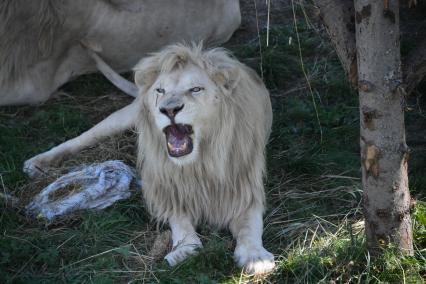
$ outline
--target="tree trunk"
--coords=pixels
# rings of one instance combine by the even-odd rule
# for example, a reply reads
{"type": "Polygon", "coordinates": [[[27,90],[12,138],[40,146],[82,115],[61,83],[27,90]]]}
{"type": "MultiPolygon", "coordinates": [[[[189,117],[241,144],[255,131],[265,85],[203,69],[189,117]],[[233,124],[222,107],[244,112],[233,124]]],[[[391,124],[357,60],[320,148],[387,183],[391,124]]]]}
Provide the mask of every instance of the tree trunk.
{"type": "Polygon", "coordinates": [[[379,253],[381,248],[392,244],[406,254],[413,254],[411,221],[410,216],[410,196],[408,187],[407,164],[409,150],[406,144],[404,122],[404,98],[401,86],[402,80],[400,49],[399,16],[399,5],[398,0],[355,0],[356,42],[357,51],[359,100],[360,102],[362,178],[364,193],[364,206],[365,226],[368,250],[373,254],[379,253]]]}

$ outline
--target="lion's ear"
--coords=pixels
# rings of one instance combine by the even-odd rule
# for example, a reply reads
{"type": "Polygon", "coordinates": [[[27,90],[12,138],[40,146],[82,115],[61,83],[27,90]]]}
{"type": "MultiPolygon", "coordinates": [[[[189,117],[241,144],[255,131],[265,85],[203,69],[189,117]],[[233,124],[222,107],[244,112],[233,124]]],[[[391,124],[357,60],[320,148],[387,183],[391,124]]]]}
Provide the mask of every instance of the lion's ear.
{"type": "Polygon", "coordinates": [[[143,88],[149,88],[155,81],[160,71],[158,68],[158,62],[153,57],[149,57],[141,60],[133,69],[135,72],[135,82],[138,87],[138,88],[142,89],[143,88]]]}
{"type": "Polygon", "coordinates": [[[222,86],[223,87],[227,90],[229,91],[233,91],[238,84],[240,79],[240,68],[237,66],[220,66],[216,71],[213,76],[213,79],[218,86],[222,86]]]}

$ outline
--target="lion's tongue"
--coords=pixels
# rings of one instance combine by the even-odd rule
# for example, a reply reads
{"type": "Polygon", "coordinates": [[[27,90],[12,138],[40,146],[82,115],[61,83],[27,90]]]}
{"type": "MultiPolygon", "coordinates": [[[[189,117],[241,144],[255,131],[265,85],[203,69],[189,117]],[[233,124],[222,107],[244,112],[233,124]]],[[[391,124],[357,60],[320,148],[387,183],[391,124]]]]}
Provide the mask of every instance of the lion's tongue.
{"type": "Polygon", "coordinates": [[[166,132],[167,145],[168,151],[170,156],[174,157],[178,157],[186,155],[192,152],[192,140],[190,137],[186,127],[179,125],[171,125],[166,128],[165,134],[166,132]]]}

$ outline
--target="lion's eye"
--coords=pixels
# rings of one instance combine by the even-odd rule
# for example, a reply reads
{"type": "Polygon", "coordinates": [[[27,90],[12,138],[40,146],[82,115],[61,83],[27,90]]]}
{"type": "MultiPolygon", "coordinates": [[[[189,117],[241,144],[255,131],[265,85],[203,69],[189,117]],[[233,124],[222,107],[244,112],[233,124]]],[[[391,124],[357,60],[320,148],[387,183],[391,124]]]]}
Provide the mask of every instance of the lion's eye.
{"type": "Polygon", "coordinates": [[[165,90],[162,88],[156,88],[156,92],[163,94],[165,93],[165,90]]]}
{"type": "Polygon", "coordinates": [[[193,93],[196,93],[201,91],[205,89],[201,87],[194,87],[189,90],[189,91],[193,93]]]}

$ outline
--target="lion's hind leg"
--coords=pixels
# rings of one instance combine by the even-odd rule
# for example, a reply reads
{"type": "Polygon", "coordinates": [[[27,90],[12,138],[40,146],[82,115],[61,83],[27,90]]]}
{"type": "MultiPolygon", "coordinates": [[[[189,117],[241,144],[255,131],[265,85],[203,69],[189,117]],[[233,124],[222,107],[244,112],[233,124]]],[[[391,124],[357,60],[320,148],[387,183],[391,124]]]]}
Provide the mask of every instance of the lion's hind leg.
{"type": "Polygon", "coordinates": [[[262,208],[251,208],[247,213],[233,220],[230,225],[230,229],[237,243],[234,255],[235,260],[238,266],[243,267],[246,273],[253,274],[260,274],[272,271],[275,267],[274,256],[263,247],[262,240],[263,225],[262,214],[262,208]]]}
{"type": "Polygon", "coordinates": [[[194,227],[189,217],[184,216],[180,217],[175,216],[170,218],[169,222],[172,233],[173,247],[172,251],[165,256],[165,258],[169,264],[169,265],[174,266],[184,260],[189,256],[197,253],[197,249],[202,247],[201,241],[197,235],[195,231],[194,227]]]}

